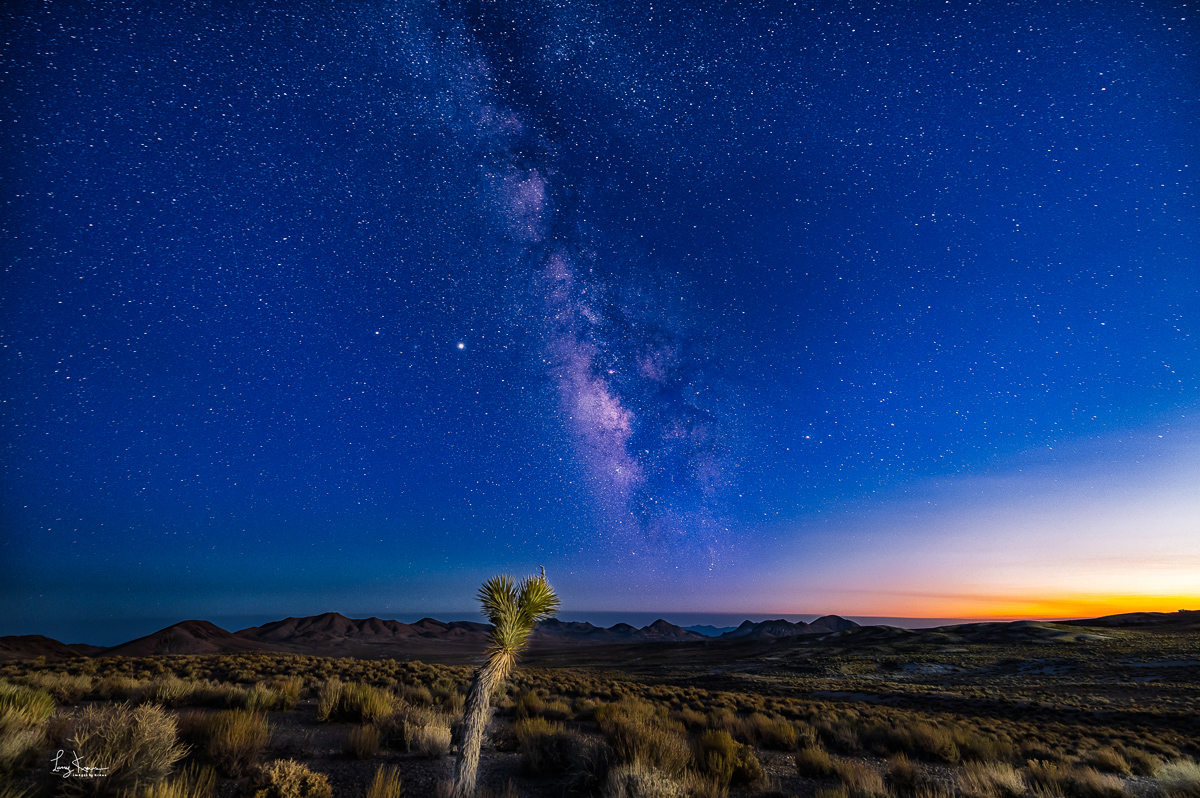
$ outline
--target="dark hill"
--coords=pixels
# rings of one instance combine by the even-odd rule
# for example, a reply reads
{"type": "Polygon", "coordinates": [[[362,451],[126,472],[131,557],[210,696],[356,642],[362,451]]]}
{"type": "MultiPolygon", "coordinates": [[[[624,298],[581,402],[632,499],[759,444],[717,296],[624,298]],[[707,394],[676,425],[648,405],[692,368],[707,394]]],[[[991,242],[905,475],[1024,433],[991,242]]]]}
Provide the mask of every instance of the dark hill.
{"type": "Polygon", "coordinates": [[[1097,627],[1146,627],[1150,626],[1168,628],[1175,631],[1200,630],[1200,611],[1180,610],[1174,613],[1162,612],[1140,612],[1119,614],[1090,619],[1060,621],[1061,625],[1097,627]]]}
{"type": "Polygon", "coordinates": [[[81,644],[66,645],[56,640],[40,635],[0,636],[0,660],[9,659],[32,659],[42,656],[52,659],[62,659],[90,655],[93,651],[81,650],[79,648],[101,650],[97,647],[85,646],[81,644]]]}
{"type": "Polygon", "coordinates": [[[271,645],[240,638],[207,621],[190,620],[175,624],[151,634],[102,651],[104,656],[144,656],[164,654],[214,654],[280,650],[271,645]]]}

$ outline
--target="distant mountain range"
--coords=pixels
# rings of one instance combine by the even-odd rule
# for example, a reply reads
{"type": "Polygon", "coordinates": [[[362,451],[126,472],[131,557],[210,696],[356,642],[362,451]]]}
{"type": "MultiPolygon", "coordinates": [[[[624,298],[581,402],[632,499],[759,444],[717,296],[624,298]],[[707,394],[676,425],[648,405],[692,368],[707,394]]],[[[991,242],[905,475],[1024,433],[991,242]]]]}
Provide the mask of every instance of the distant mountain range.
{"type": "MultiPolygon", "coordinates": [[[[207,621],[189,620],[174,624],[152,634],[111,647],[64,643],[39,635],[0,637],[0,660],[44,657],[56,659],[84,656],[134,656],[268,652],[371,658],[452,659],[468,663],[482,653],[488,642],[489,625],[470,621],[444,622],[427,618],[412,624],[376,618],[352,619],[333,612],[305,618],[289,618],[231,633],[207,621]]],[[[661,619],[641,628],[622,623],[606,628],[583,622],[568,622],[552,619],[539,623],[530,637],[530,650],[554,653],[579,645],[701,644],[706,647],[778,640],[809,635],[856,639],[863,643],[914,637],[947,643],[1000,642],[1007,640],[1085,640],[1111,627],[1155,627],[1173,631],[1200,631],[1200,611],[1180,611],[1176,613],[1134,613],[1055,623],[1029,621],[973,623],[914,630],[885,626],[863,626],[834,614],[807,623],[782,620],[746,621],[735,628],[698,627],[682,628],[661,619]]]]}
{"type": "MultiPolygon", "coordinates": [[[[232,633],[202,619],[184,621],[134,640],[107,648],[80,644],[67,645],[41,635],[0,637],[0,659],[85,656],[136,656],[257,652],[278,652],[332,656],[381,657],[430,655],[445,652],[482,651],[487,643],[490,625],[467,621],[445,622],[427,618],[412,624],[376,618],[354,619],[332,612],[304,618],[288,618],[232,633]]],[[[707,626],[708,635],[682,628],[661,619],[640,629],[624,623],[602,628],[586,622],[564,622],[554,618],[539,623],[530,638],[532,648],[551,648],[577,644],[620,644],[778,638],[843,631],[859,625],[837,616],[826,616],[808,624],[779,620],[756,623],[748,621],[735,628],[720,630],[707,626]]]]}
{"type": "Polygon", "coordinates": [[[799,622],[790,622],[783,619],[763,621],[755,623],[748,620],[735,629],[720,635],[721,639],[749,638],[753,639],[790,637],[811,634],[825,634],[858,628],[859,624],[835,615],[828,615],[817,619],[811,623],[799,622]]]}
{"type": "Polygon", "coordinates": [[[734,631],[737,627],[715,627],[711,625],[694,625],[692,626],[684,627],[686,630],[698,633],[707,637],[717,637],[727,632],[734,631]]]}

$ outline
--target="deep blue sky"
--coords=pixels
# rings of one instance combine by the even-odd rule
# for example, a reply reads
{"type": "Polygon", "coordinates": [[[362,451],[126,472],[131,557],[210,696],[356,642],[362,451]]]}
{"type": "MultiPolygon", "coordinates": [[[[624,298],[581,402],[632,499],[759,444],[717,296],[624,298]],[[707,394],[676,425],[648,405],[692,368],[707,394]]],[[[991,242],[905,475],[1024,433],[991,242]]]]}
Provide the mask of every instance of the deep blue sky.
{"type": "Polygon", "coordinates": [[[975,616],[1082,610],[1112,595],[1152,608],[1200,597],[1200,241],[1200,35],[1186,3],[837,3],[797,3],[45,3],[16,5],[3,16],[2,511],[2,634],[125,618],[303,614],[464,615],[482,578],[546,566],[570,613],[643,611],[975,616]]]}

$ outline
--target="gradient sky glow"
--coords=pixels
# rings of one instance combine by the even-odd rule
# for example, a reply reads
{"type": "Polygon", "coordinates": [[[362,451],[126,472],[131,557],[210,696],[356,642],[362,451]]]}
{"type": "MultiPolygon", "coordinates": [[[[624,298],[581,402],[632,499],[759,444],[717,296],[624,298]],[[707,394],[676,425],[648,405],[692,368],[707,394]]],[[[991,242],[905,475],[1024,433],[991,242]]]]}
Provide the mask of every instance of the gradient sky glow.
{"type": "Polygon", "coordinates": [[[1200,607],[1200,35],[1187,3],[646,3],[539,2],[166,4],[22,4],[4,11],[2,282],[0,286],[0,634],[42,633],[99,642],[120,619],[278,617],[336,610],[351,615],[470,617],[475,587],[493,573],[547,569],[571,619],[614,612],[1011,618],[1200,607]]]}

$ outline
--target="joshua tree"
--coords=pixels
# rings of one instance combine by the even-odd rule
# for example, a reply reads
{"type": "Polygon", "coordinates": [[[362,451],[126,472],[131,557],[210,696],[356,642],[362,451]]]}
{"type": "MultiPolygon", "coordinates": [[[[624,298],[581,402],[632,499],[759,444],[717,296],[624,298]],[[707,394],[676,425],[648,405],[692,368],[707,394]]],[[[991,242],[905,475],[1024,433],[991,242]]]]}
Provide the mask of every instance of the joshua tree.
{"type": "Polygon", "coordinates": [[[487,659],[474,678],[466,698],[456,765],[454,798],[473,798],[483,733],[490,719],[490,703],[492,695],[505,680],[515,664],[516,656],[525,646],[529,635],[538,621],[551,617],[558,611],[560,600],[548,584],[542,567],[540,576],[528,576],[515,585],[512,576],[502,575],[493,577],[483,584],[478,594],[483,610],[492,626],[491,643],[487,651],[487,659]]]}

